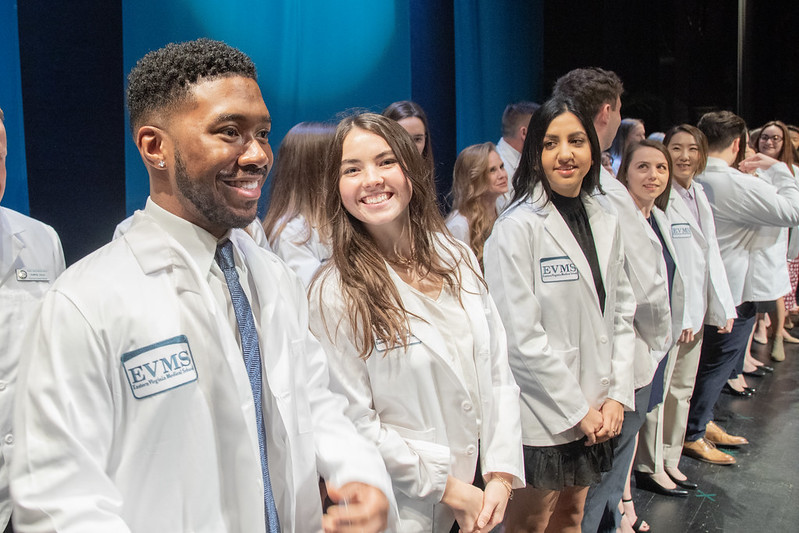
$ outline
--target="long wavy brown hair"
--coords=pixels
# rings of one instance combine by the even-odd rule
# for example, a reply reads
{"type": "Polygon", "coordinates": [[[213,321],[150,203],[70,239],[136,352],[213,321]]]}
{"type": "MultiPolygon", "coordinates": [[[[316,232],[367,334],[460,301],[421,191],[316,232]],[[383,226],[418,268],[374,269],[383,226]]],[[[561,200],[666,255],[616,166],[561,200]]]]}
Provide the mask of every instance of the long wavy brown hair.
{"type": "MultiPolygon", "coordinates": [[[[338,270],[341,289],[354,335],[354,343],[363,358],[367,358],[374,348],[376,340],[384,342],[389,349],[403,345],[410,332],[409,315],[389,274],[386,257],[361,222],[344,209],[339,189],[339,185],[343,143],[348,134],[355,129],[365,130],[385,139],[412,187],[412,193],[408,207],[409,219],[410,257],[401,258],[421,277],[432,276],[439,278],[452,290],[461,284],[458,263],[466,260],[467,250],[447,234],[443,219],[436,206],[430,170],[419,154],[409,134],[396,121],[370,112],[345,118],[338,126],[332,142],[325,175],[324,219],[327,224],[333,250],[332,258],[317,274],[311,284],[321,283],[330,282],[337,278],[325,275],[333,266],[338,270]],[[437,244],[439,238],[447,240],[452,246],[443,247],[437,244]]],[[[320,300],[324,291],[318,290],[320,300]]]]}
{"type": "MultiPolygon", "coordinates": [[[[290,129],[281,142],[271,180],[270,205],[263,222],[264,229],[270,244],[274,246],[287,223],[298,215],[302,215],[310,228],[316,228],[319,232],[322,219],[323,198],[324,188],[323,179],[326,157],[335,129],[333,124],[318,122],[301,122],[290,129]]],[[[309,230],[306,241],[312,236],[309,230]]]]}
{"type": "Polygon", "coordinates": [[[492,230],[497,214],[494,201],[487,208],[484,196],[489,191],[489,156],[491,152],[496,152],[496,146],[490,142],[468,146],[461,151],[454,165],[452,190],[453,208],[466,218],[469,228],[469,243],[479,262],[482,266],[483,247],[492,230]]]}

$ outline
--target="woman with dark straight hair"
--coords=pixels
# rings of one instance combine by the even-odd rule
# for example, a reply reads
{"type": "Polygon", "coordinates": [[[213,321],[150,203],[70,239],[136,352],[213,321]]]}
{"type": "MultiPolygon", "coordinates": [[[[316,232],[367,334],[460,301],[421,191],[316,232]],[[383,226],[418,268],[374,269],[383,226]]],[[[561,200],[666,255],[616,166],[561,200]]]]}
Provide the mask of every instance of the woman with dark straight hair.
{"type": "Polygon", "coordinates": [[[514,196],[511,205],[498,219],[484,249],[485,276],[507,331],[509,360],[522,396],[522,432],[527,488],[517,491],[507,511],[506,531],[580,531],[584,504],[589,485],[598,482],[612,464],[613,448],[609,440],[620,433],[625,409],[633,409],[633,383],[632,372],[634,295],[623,270],[624,258],[617,218],[597,202],[601,150],[591,118],[582,114],[568,99],[550,99],[533,114],[514,181],[514,196]]]}

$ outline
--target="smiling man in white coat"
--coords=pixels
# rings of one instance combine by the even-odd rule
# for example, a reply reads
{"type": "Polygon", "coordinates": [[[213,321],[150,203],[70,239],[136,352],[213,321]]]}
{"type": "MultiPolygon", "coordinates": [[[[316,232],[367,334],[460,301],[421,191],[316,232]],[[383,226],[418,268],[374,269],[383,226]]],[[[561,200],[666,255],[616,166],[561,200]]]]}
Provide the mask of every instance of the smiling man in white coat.
{"type": "Polygon", "coordinates": [[[258,198],[273,157],[268,141],[271,119],[260,92],[253,63],[246,55],[220,42],[204,39],[160,48],[141,59],[128,77],[128,106],[133,136],[150,177],[150,198],[123,235],[68,269],[45,297],[40,316],[29,333],[23,361],[15,415],[18,440],[10,478],[16,531],[261,533],[322,531],[352,531],[377,531],[385,528],[392,490],[384,465],[376,448],[361,438],[343,413],[344,400],[329,391],[326,359],[321,347],[309,333],[306,294],[298,278],[272,254],[259,247],[243,229],[255,218],[258,198]],[[325,478],[333,505],[323,517],[318,478],[325,478]]]}
{"type": "MultiPolygon", "coordinates": [[[[12,428],[13,402],[20,352],[18,348],[27,322],[37,311],[39,303],[43,295],[65,268],[65,261],[59,238],[53,228],[12,210],[0,207],[0,530],[11,532],[10,519],[12,504],[9,492],[8,468],[13,450],[15,437],[12,428]]],[[[5,116],[0,108],[0,201],[4,195],[6,180],[7,137],[4,124],[5,116]]]]}

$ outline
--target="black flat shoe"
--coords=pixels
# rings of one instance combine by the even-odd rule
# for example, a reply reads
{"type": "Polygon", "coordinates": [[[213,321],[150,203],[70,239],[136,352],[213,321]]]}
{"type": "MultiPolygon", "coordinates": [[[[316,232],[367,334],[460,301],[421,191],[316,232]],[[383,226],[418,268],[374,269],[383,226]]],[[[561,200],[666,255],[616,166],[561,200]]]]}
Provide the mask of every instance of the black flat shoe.
{"type": "Polygon", "coordinates": [[[757,367],[758,369],[763,371],[767,373],[773,373],[774,371],[774,367],[767,365],[764,364],[757,367]]]}
{"type": "Polygon", "coordinates": [[[691,481],[687,479],[683,480],[677,479],[670,474],[666,471],[667,474],[672,481],[680,487],[689,490],[695,490],[698,488],[698,484],[691,481]]]}
{"type": "Polygon", "coordinates": [[[649,474],[637,471],[634,471],[636,484],[636,488],[643,490],[666,496],[681,497],[687,497],[688,491],[682,488],[668,489],[662,486],[653,479],[649,474]]]}
{"type": "Polygon", "coordinates": [[[733,388],[729,384],[725,384],[722,390],[723,393],[734,396],[744,398],[748,398],[752,397],[752,393],[746,389],[739,391],[733,388]]]}
{"type": "Polygon", "coordinates": [[[748,391],[753,395],[757,392],[757,389],[754,387],[747,387],[749,386],[743,388],[745,389],[743,390],[748,391]]]}
{"type": "Polygon", "coordinates": [[[757,370],[751,371],[744,371],[743,374],[748,377],[762,377],[768,374],[767,373],[767,372],[759,368],[755,369],[757,370]]]}

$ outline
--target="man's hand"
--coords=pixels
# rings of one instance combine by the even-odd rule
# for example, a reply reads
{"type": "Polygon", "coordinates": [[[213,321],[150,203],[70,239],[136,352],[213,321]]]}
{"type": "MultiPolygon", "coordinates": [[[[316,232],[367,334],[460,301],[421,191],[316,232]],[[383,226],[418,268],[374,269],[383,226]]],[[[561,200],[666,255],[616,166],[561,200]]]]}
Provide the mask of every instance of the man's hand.
{"type": "Polygon", "coordinates": [[[388,499],[382,491],[373,486],[358,482],[350,482],[339,488],[328,486],[328,497],[336,504],[329,507],[321,522],[326,533],[377,533],[386,529],[389,506],[388,499]]]}
{"type": "Polygon", "coordinates": [[[762,170],[766,170],[780,161],[777,160],[760,152],[746,158],[739,163],[739,171],[746,173],[751,173],[758,169],[762,170]]]}
{"type": "Polygon", "coordinates": [[[727,334],[731,332],[732,331],[734,319],[730,318],[731,319],[728,319],[725,326],[721,328],[718,328],[718,333],[723,334],[727,334]]]}
{"type": "Polygon", "coordinates": [[[678,343],[683,344],[693,342],[694,338],[694,334],[692,328],[687,328],[682,331],[678,340],[678,343]]]}

